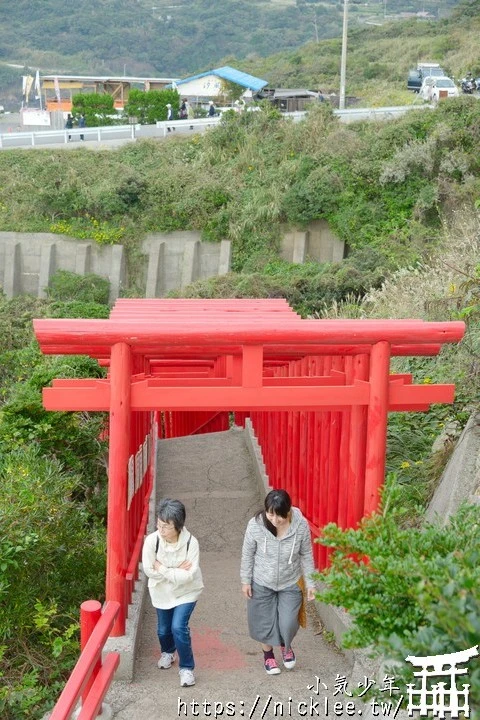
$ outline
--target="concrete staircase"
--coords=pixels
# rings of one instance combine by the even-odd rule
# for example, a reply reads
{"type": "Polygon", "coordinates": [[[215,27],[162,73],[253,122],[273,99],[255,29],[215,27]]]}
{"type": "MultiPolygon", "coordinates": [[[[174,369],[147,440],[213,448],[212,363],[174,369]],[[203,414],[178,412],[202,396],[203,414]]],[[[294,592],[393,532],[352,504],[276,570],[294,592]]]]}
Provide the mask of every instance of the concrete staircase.
{"type": "Polygon", "coordinates": [[[157,499],[167,496],[180,499],[187,507],[187,528],[199,539],[205,587],[192,617],[191,625],[196,663],[197,684],[192,688],[180,688],[177,667],[160,671],[156,665],[159,655],[155,613],[147,596],[140,624],[140,631],[133,683],[115,681],[105,700],[117,720],[168,720],[178,717],[301,717],[304,709],[299,703],[316,703],[319,713],[306,716],[325,717],[325,696],[332,714],[334,681],[337,674],[349,676],[353,667],[344,655],[324,639],[314,607],[309,607],[309,624],[307,629],[300,629],[295,645],[298,661],[295,670],[272,677],[265,675],[259,645],[248,636],[245,601],[240,591],[239,568],[243,534],[248,521],[262,504],[262,493],[245,440],[245,431],[234,428],[226,432],[161,441],[159,445],[157,471],[157,499]],[[227,715],[227,702],[236,713],[227,715]]]}

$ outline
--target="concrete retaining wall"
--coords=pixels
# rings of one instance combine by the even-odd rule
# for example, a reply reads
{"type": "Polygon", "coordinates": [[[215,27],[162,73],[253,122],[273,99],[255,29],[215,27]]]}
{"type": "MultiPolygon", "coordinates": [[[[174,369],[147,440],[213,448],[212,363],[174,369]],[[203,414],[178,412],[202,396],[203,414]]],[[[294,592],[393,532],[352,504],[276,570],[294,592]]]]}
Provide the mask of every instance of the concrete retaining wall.
{"type": "MultiPolygon", "coordinates": [[[[110,283],[110,302],[114,302],[128,284],[126,272],[124,249],[122,245],[101,246],[94,242],[84,241],[53,233],[29,233],[1,232],[0,237],[0,283],[6,296],[10,298],[18,295],[27,294],[43,298],[51,277],[57,270],[64,270],[82,275],[92,273],[108,279],[110,283]]],[[[224,274],[230,270],[230,242],[212,243],[201,243],[199,233],[185,232],[149,235],[144,241],[142,247],[145,258],[142,278],[145,286],[145,297],[162,297],[171,290],[183,287],[196,280],[224,274]]]]}
{"type": "MultiPolygon", "coordinates": [[[[53,233],[32,233],[0,232],[0,283],[7,298],[23,294],[44,297],[51,277],[57,270],[64,270],[82,275],[92,273],[108,279],[110,283],[110,303],[114,302],[129,285],[123,245],[102,246],[92,241],[84,241],[53,233]]],[[[169,233],[153,233],[146,236],[141,246],[144,262],[139,280],[145,289],[145,298],[165,297],[170,291],[182,288],[195,281],[226,274],[230,271],[231,259],[231,242],[225,239],[219,243],[202,243],[200,232],[177,231],[169,233]]],[[[303,263],[309,260],[320,262],[339,262],[344,257],[344,243],[332,234],[326,222],[320,220],[310,224],[307,231],[286,230],[281,241],[281,256],[289,262],[303,263]]]]}
{"type": "Polygon", "coordinates": [[[431,523],[446,524],[463,502],[480,504],[480,412],[475,412],[471,416],[457,442],[453,453],[443,473],[441,480],[427,509],[426,520],[431,523]]]}
{"type": "Polygon", "coordinates": [[[142,251],[147,258],[146,292],[145,296],[151,298],[164,296],[170,291],[184,287],[197,280],[205,279],[218,275],[223,275],[230,271],[231,247],[230,241],[224,240],[219,243],[206,243],[201,241],[199,232],[187,231],[176,231],[168,234],[157,233],[148,235],[142,243],[142,251]]]}
{"type": "Polygon", "coordinates": [[[345,243],[332,233],[326,221],[318,220],[310,223],[306,230],[286,230],[281,243],[281,257],[290,262],[302,264],[310,259],[320,263],[333,262],[340,262],[345,256],[345,243]]]}
{"type": "Polygon", "coordinates": [[[95,243],[76,240],[63,235],[48,233],[27,233],[1,232],[0,237],[0,279],[5,295],[10,298],[24,293],[43,298],[51,276],[58,270],[64,270],[82,275],[92,273],[110,279],[110,301],[112,302],[119,296],[121,288],[125,283],[124,249],[122,245],[100,246],[95,243]]]}

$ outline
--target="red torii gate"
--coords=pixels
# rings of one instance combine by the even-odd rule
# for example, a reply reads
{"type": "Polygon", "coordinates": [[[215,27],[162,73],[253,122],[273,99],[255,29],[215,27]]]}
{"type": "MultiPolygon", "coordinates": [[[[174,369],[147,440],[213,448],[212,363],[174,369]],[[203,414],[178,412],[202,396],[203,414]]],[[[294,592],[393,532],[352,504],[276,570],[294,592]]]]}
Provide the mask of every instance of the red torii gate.
{"type": "MultiPolygon", "coordinates": [[[[284,300],[256,300],[118,299],[108,320],[70,319],[34,319],[34,329],[43,354],[86,354],[110,368],[106,379],[59,379],[43,391],[45,409],[106,411],[110,413],[106,597],[120,602],[121,610],[112,634],[124,635],[126,618],[148,516],[148,501],[154,477],[154,454],[152,448],[158,433],[165,437],[228,427],[228,412],[235,412],[240,423],[249,414],[261,445],[272,486],[286,488],[305,513],[316,536],[326,522],[335,521],[348,528],[378,507],[379,491],[384,481],[387,419],[388,411],[427,410],[431,403],[450,403],[454,397],[454,385],[414,385],[409,374],[390,374],[391,355],[436,355],[443,344],[461,340],[465,330],[464,322],[426,322],[418,320],[325,320],[300,318],[284,300]]],[[[325,548],[315,548],[317,567],[325,566],[325,548]]]]}

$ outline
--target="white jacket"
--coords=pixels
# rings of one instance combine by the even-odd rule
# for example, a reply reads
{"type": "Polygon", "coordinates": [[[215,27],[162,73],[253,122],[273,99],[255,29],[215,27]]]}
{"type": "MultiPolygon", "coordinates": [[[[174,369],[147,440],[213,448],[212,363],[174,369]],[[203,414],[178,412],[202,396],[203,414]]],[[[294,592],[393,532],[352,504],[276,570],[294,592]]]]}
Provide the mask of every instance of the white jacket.
{"type": "Polygon", "coordinates": [[[167,543],[156,530],[145,538],[142,555],[142,562],[143,570],[148,578],[148,586],[153,606],[162,609],[169,609],[178,605],[196,601],[204,586],[199,565],[199,547],[198,540],[184,527],[181,532],[176,543],[167,543]],[[182,569],[178,567],[186,558],[193,564],[189,570],[182,569]],[[162,566],[159,571],[155,571],[153,566],[156,559],[160,562],[162,566]],[[158,552],[154,552],[158,538],[158,552]]]}

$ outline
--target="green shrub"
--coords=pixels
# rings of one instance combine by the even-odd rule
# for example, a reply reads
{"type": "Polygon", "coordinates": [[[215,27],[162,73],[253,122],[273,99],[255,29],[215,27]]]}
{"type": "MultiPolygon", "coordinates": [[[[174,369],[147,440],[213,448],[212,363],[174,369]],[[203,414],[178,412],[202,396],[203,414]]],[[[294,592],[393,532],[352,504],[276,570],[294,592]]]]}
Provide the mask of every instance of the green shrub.
{"type": "MultiPolygon", "coordinates": [[[[427,525],[421,529],[403,528],[398,524],[398,490],[392,477],[384,497],[382,515],[376,514],[363,521],[358,530],[342,530],[333,524],[326,526],[319,542],[334,550],[331,559],[331,567],[320,576],[327,586],[319,594],[319,599],[346,609],[354,624],[341,639],[344,647],[367,647],[371,654],[383,654],[390,660],[397,663],[393,671],[397,681],[412,682],[411,670],[403,662],[407,655],[430,655],[464,650],[478,643],[480,629],[480,506],[464,506],[451,518],[447,526],[427,525]]],[[[472,663],[470,699],[472,708],[478,708],[480,701],[480,668],[478,661],[472,663]]]]}
{"type": "Polygon", "coordinates": [[[49,412],[44,409],[42,402],[42,389],[50,384],[52,378],[87,377],[102,377],[104,373],[96,361],[84,356],[54,357],[42,357],[36,345],[11,357],[12,366],[9,387],[4,390],[4,402],[0,414],[0,451],[8,456],[10,451],[32,447],[44,456],[59,459],[65,470],[83,478],[77,489],[79,496],[86,504],[92,516],[104,519],[106,511],[106,442],[100,439],[104,423],[104,415],[100,413],[49,412]]]}
{"type": "Polygon", "coordinates": [[[118,117],[115,109],[113,96],[109,94],[85,93],[74,95],[72,99],[72,113],[74,117],[85,114],[86,126],[91,127],[103,126],[115,124],[118,117]]]}
{"type": "Polygon", "coordinates": [[[125,108],[125,114],[131,117],[135,117],[140,124],[154,124],[156,121],[167,120],[167,103],[171,103],[174,114],[174,118],[178,118],[178,114],[180,102],[178,91],[173,89],[143,91],[132,87],[129,94],[128,103],[125,108]]]}
{"type": "Polygon", "coordinates": [[[80,275],[59,269],[51,278],[47,290],[48,299],[59,301],[73,301],[87,303],[94,303],[104,305],[108,305],[109,299],[109,280],[93,274],[80,275]]]}
{"type": "Polygon", "coordinates": [[[78,655],[78,627],[79,605],[87,598],[103,599],[105,563],[105,534],[102,526],[94,522],[82,502],[74,499],[83,480],[73,474],[64,472],[58,460],[44,458],[32,445],[2,454],[0,462],[0,625],[0,716],[6,720],[19,720],[25,718],[40,718],[58,696],[78,655]]]}

